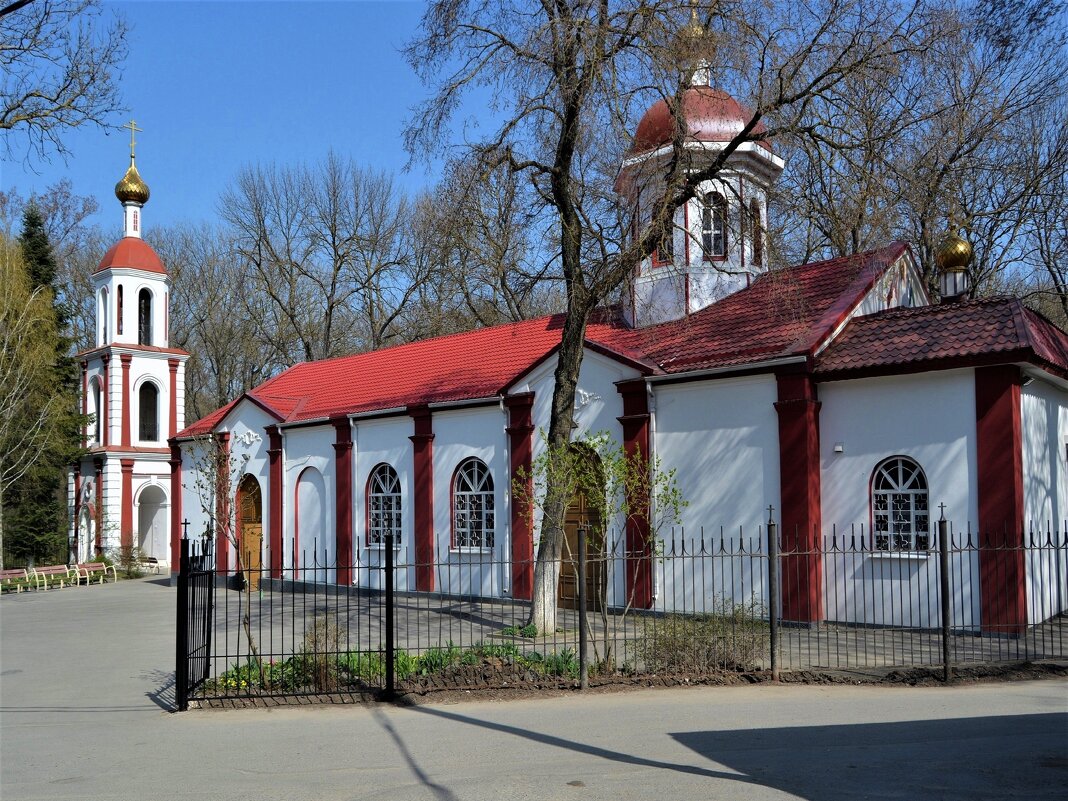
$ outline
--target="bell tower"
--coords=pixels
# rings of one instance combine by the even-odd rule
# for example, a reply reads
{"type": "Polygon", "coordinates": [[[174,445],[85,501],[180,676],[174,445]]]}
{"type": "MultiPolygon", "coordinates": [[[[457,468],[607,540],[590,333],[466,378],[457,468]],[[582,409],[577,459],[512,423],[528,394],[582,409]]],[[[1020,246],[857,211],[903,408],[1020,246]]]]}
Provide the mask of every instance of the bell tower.
{"type": "Polygon", "coordinates": [[[90,419],[83,436],[89,454],[75,469],[74,517],[71,529],[72,550],[81,561],[104,551],[114,554],[121,549],[134,548],[163,562],[170,558],[168,505],[169,453],[167,440],[184,426],[184,370],[187,352],[169,347],[169,308],[170,276],[158,255],[142,237],[142,213],[150,193],[136,166],[135,153],[137,125],[131,121],[130,164],[114,192],[123,208],[123,236],[105,253],[92,278],[96,309],[95,346],[79,354],[82,370],[82,411],[90,419]]]}
{"type": "MultiPolygon", "coordinates": [[[[763,135],[767,129],[758,121],[747,137],[729,156],[716,177],[699,185],[696,197],[675,210],[671,229],[654,252],[644,260],[632,278],[629,315],[631,324],[641,326],[682,318],[744,287],[767,269],[767,213],[769,188],[783,171],[784,163],[763,135]]],[[[615,188],[632,210],[633,236],[637,238],[648,224],[665,188],[664,177],[672,160],[675,117],[667,100],[655,102],[640,120],[632,144],[623,161],[615,188]]],[[[683,93],[681,106],[685,120],[684,144],[690,173],[702,170],[719,158],[724,148],[750,125],[754,114],[728,94],[711,86],[713,71],[708,60],[698,60],[691,85],[683,93]]],[[[691,49],[698,49],[704,32],[695,14],[682,35],[691,49]]]]}

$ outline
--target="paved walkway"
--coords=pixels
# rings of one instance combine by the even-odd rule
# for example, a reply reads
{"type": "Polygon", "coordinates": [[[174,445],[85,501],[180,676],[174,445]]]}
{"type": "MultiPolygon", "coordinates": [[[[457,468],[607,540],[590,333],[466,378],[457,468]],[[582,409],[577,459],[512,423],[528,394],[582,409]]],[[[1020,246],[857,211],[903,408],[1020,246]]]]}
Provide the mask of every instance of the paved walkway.
{"type": "Polygon", "coordinates": [[[622,694],[408,708],[342,707],[171,713],[174,591],[152,580],[0,597],[0,795],[5,801],[237,799],[435,801],[525,800],[638,801],[660,797],[770,801],[786,799],[1060,799],[1068,782],[1068,683],[1056,681],[935,688],[769,686],[646,691],[622,694]]]}

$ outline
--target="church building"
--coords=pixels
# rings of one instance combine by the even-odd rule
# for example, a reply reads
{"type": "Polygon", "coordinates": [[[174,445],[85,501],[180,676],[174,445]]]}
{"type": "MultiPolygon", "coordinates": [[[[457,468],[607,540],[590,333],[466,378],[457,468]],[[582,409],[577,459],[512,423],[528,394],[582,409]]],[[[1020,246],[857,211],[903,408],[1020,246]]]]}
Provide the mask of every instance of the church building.
{"type": "MultiPolygon", "coordinates": [[[[907,243],[895,242],[867,253],[767,271],[767,192],[784,166],[769,142],[756,140],[735,150],[722,173],[675,213],[674,232],[632,277],[626,309],[590,320],[576,398],[574,441],[601,432],[677,474],[686,532],[757,532],[773,507],[786,549],[819,549],[832,528],[861,531],[868,550],[862,565],[802,558],[782,580],[783,618],[800,622],[835,619],[840,587],[888,593],[902,564],[938,557],[932,549],[940,505],[957,530],[980,532],[991,542],[1016,547],[1030,525],[1059,527],[1068,514],[1068,334],[1012,297],[967,301],[968,242],[949,234],[940,250],[942,301],[932,304],[907,243]]],[[[217,565],[238,570],[234,542],[249,556],[241,564],[265,575],[376,588],[387,532],[395,536],[400,587],[415,592],[458,591],[492,597],[531,598],[537,535],[512,491],[539,452],[548,421],[562,317],[549,316],[291,367],[186,428],[181,419],[183,353],[166,348],[167,272],[139,237],[137,215],[148,194],[132,168],[118,189],[127,214],[126,236],[105,256],[97,274],[100,315],[97,349],[83,355],[87,408],[103,421],[86,434],[95,447],[80,468],[82,524],[75,529],[77,542],[139,544],[160,555],[159,510],[169,506],[170,561],[174,571],[181,536],[214,535],[217,565]],[[100,530],[96,518],[117,522],[118,538],[100,530]]],[[[1026,559],[1022,549],[977,554],[983,586],[970,588],[975,621],[1023,627],[1065,609],[1067,569],[1026,559]]],[[[662,100],[642,118],[616,184],[621,198],[647,223],[659,164],[670,155],[673,118],[662,100]]],[[[632,520],[625,525],[626,560],[607,580],[604,603],[658,609],[681,591],[653,573],[653,529],[632,520]]],[[[687,142],[696,168],[717,156],[751,117],[734,99],[703,84],[686,91],[687,142]]]]}

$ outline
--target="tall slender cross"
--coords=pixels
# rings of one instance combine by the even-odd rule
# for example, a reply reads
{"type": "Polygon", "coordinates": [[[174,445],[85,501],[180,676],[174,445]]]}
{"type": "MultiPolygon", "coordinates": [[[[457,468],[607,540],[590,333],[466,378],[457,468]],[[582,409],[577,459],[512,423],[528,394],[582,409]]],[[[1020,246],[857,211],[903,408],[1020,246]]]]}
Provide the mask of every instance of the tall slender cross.
{"type": "Polygon", "coordinates": [[[136,122],[131,119],[131,121],[122,127],[127,128],[131,131],[131,140],[130,144],[131,150],[131,158],[134,158],[136,142],[135,136],[136,132],[143,132],[143,129],[136,126],[136,122]]]}

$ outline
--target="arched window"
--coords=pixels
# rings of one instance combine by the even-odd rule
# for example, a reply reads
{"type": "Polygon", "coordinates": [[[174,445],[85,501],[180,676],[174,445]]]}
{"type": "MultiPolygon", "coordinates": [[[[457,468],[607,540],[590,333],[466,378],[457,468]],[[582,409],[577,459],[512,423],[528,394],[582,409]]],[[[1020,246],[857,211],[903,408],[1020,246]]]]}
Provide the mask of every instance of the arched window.
{"type": "Polygon", "coordinates": [[[117,288],[117,335],[123,335],[123,287],[120,283],[117,288]]]}
{"type": "Polygon", "coordinates": [[[752,235],[752,263],[754,267],[759,267],[763,266],[764,256],[764,227],[761,212],[760,203],[755,199],[750,200],[750,223],[752,235]]]}
{"type": "Polygon", "coordinates": [[[138,295],[138,344],[143,345],[152,345],[152,333],[151,329],[152,321],[152,297],[151,292],[147,289],[141,289],[138,295]]]}
{"type": "Polygon", "coordinates": [[[107,288],[106,287],[101,290],[100,297],[100,312],[99,314],[101,339],[99,344],[108,344],[110,339],[109,332],[109,301],[107,288]]]}
{"type": "Polygon", "coordinates": [[[892,457],[877,465],[872,477],[872,520],[874,536],[874,549],[882,551],[928,550],[930,544],[930,525],[927,481],[921,467],[914,461],[906,457],[892,457]]]}
{"type": "Polygon", "coordinates": [[[715,192],[705,194],[702,205],[702,245],[705,259],[724,258],[727,253],[727,230],[726,226],[727,204],[723,196],[715,192]]]}
{"type": "Polygon", "coordinates": [[[658,243],[653,255],[653,261],[655,265],[666,265],[673,264],[674,260],[674,227],[673,223],[669,221],[663,234],[658,243]]]}
{"type": "Polygon", "coordinates": [[[487,466],[475,457],[464,461],[458,466],[453,479],[453,545],[457,548],[493,548],[495,521],[493,482],[487,466]]]}
{"type": "Polygon", "coordinates": [[[399,545],[401,534],[401,487],[397,473],[390,465],[383,463],[378,465],[372,470],[367,483],[367,545],[380,545],[384,543],[386,534],[393,533],[394,545],[399,545]]]}
{"type": "Polygon", "coordinates": [[[298,575],[302,578],[308,577],[316,581],[330,581],[336,557],[335,532],[327,528],[327,495],[325,482],[322,473],[314,467],[305,467],[298,476],[294,493],[294,567],[301,571],[298,575]],[[324,569],[328,572],[320,572],[316,569],[324,569]]]}
{"type": "Polygon", "coordinates": [[[139,437],[141,441],[157,441],[159,437],[158,413],[159,409],[159,394],[155,385],[151,381],[147,381],[141,385],[139,392],[139,437]]]}
{"type": "Polygon", "coordinates": [[[95,378],[92,381],[91,394],[93,406],[92,411],[94,419],[93,426],[93,439],[95,443],[102,444],[103,423],[104,425],[102,410],[102,395],[100,382],[95,378]]]}

